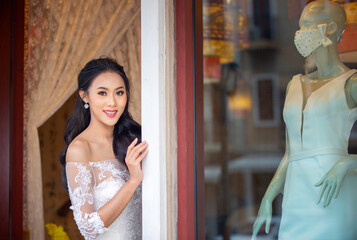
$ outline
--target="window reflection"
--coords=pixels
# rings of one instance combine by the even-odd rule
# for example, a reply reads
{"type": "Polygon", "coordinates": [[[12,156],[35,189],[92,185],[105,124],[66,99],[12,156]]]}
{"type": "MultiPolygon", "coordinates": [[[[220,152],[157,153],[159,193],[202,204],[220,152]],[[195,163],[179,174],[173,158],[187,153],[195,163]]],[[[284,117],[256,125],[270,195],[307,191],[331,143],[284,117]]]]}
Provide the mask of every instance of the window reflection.
{"type": "MultiPolygon", "coordinates": [[[[282,117],[286,86],[294,75],[306,72],[304,60],[297,52],[293,41],[301,12],[308,1],[300,0],[203,0],[204,93],[204,134],[205,166],[205,187],[206,239],[250,239],[252,228],[260,202],[285,151],[285,128],[282,117]]],[[[356,44],[348,46],[348,36],[355,36],[356,21],[348,11],[355,12],[356,2],[338,1],[346,9],[350,33],[339,45],[339,53],[350,53],[356,50],[356,44]]],[[[275,200],[272,224],[269,235],[262,234],[261,239],[277,239],[281,210],[281,197],[275,200]]],[[[354,152],[356,148],[356,130],[352,130],[350,152],[354,152]]],[[[352,58],[349,67],[356,67],[357,60],[352,58]]]]}

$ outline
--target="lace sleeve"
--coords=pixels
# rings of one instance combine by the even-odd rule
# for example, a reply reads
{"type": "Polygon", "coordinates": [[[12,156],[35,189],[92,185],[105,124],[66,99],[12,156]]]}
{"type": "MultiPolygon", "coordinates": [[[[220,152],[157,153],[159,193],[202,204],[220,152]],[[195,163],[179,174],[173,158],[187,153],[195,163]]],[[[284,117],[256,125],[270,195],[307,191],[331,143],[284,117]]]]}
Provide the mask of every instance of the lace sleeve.
{"type": "Polygon", "coordinates": [[[94,177],[89,163],[75,162],[68,162],[66,165],[66,172],[67,176],[68,186],[69,195],[71,200],[72,206],[70,207],[73,211],[74,218],[79,229],[81,233],[86,240],[91,240],[96,238],[100,234],[107,230],[104,226],[104,224],[94,207],[95,200],[93,195],[94,177]]]}

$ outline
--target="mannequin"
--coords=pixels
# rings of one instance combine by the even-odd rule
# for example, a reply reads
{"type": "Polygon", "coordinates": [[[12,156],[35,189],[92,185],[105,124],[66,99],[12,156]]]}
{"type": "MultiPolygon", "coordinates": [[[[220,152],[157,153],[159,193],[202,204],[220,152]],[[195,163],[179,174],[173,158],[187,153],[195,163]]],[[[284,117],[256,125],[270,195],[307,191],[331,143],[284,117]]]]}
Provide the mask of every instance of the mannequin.
{"type": "Polygon", "coordinates": [[[286,137],[286,152],[262,200],[257,218],[254,224],[252,239],[255,239],[260,228],[265,222],[265,232],[269,233],[272,214],[272,202],[279,193],[284,193],[282,217],[279,233],[279,239],[309,240],[330,239],[357,239],[356,221],[357,199],[357,177],[353,170],[357,170],[357,156],[347,154],[347,148],[350,129],[357,118],[357,71],[350,69],[340,61],[337,50],[337,45],[345,28],[346,16],[342,8],[336,3],[329,1],[319,0],[310,3],[304,9],[299,20],[300,30],[296,32],[295,43],[298,50],[304,57],[311,56],[315,59],[317,67],[316,71],[306,75],[296,75],[288,84],[284,110],[284,120],[287,126],[286,137]],[[348,116],[348,121],[341,116],[348,116]],[[330,117],[329,112],[335,114],[330,117]]]}

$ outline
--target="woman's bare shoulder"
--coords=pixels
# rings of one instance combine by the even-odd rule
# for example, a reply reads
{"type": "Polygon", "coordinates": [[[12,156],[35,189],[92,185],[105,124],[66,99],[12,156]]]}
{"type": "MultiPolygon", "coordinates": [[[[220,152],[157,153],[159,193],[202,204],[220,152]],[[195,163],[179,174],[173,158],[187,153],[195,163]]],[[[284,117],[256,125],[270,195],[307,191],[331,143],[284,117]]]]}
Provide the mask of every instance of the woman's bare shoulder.
{"type": "Polygon", "coordinates": [[[66,162],[88,162],[90,161],[91,151],[89,143],[86,139],[80,136],[78,136],[72,141],[68,147],[66,155],[66,162]]]}

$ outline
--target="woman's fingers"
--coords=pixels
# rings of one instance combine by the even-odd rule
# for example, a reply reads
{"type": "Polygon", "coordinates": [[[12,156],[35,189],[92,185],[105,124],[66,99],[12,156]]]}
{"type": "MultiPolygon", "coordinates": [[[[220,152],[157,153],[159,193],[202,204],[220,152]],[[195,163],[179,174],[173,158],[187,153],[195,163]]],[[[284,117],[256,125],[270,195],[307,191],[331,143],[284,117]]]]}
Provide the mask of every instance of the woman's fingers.
{"type": "Polygon", "coordinates": [[[134,148],[133,151],[138,152],[142,152],[148,145],[149,144],[145,141],[141,143],[134,148]]]}
{"type": "Polygon", "coordinates": [[[128,147],[127,150],[127,155],[126,153],[128,159],[129,158],[131,157],[132,150],[135,146],[138,141],[138,138],[135,138],[132,142],[128,147]]]}
{"type": "Polygon", "coordinates": [[[138,137],[137,139],[136,137],[128,147],[128,150],[130,150],[135,146],[138,141],[138,137]]]}
{"type": "Polygon", "coordinates": [[[146,141],[142,142],[138,144],[137,145],[138,140],[136,137],[133,142],[128,146],[127,151],[127,156],[130,157],[132,153],[136,151],[136,149],[137,149],[141,146],[146,143],[146,141]]]}
{"type": "Polygon", "coordinates": [[[148,148],[147,148],[142,152],[141,153],[136,159],[137,162],[140,162],[144,159],[148,152],[148,148]]]}
{"type": "Polygon", "coordinates": [[[141,153],[146,149],[148,145],[146,141],[145,141],[141,143],[134,148],[132,149],[132,153],[131,158],[134,160],[136,160],[141,153]]]}
{"type": "Polygon", "coordinates": [[[130,150],[128,147],[128,150],[126,158],[126,163],[128,164],[132,163],[133,164],[137,164],[137,162],[139,162],[147,155],[148,149],[147,151],[148,143],[145,141],[135,146],[131,146],[130,150]]]}

